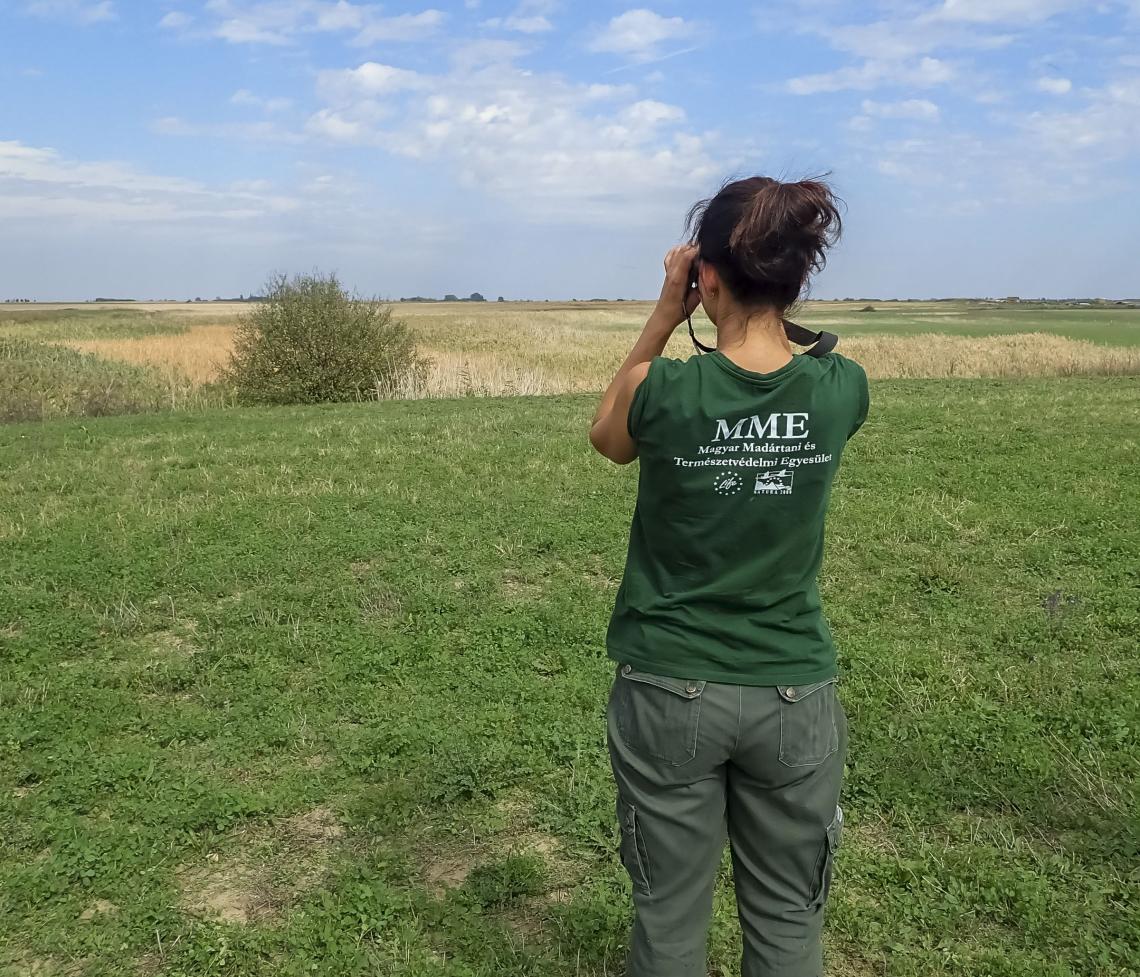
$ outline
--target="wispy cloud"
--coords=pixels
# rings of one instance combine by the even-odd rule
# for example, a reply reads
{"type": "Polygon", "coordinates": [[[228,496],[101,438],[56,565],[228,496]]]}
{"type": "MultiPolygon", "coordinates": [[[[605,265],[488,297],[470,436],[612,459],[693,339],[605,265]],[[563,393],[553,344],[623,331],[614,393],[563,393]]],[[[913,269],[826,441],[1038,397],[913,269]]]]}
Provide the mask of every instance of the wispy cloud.
{"type": "Polygon", "coordinates": [[[350,71],[325,73],[318,81],[318,93],[329,103],[309,120],[310,131],[347,143],[376,146],[413,159],[434,160],[452,168],[460,182],[493,194],[529,217],[610,222],[651,219],[659,210],[662,192],[685,194],[717,177],[723,164],[710,151],[715,135],[686,131],[684,109],[661,101],[639,98],[630,87],[572,83],[556,75],[520,69],[509,56],[473,64],[460,56],[448,72],[431,76],[368,62],[350,71]],[[376,94],[405,93],[404,101],[375,102],[376,94]]]}
{"type": "Polygon", "coordinates": [[[30,146],[16,141],[0,142],[0,216],[9,219],[65,218],[82,221],[152,223],[205,219],[216,220],[252,220],[292,210],[297,205],[293,199],[268,193],[210,187],[197,181],[154,175],[122,162],[98,162],[69,159],[51,148],[30,146]]]}
{"type": "Polygon", "coordinates": [[[937,121],[940,116],[939,107],[934,103],[925,99],[908,99],[894,102],[877,102],[873,100],[864,100],[861,107],[863,114],[873,117],[888,119],[901,119],[923,121],[937,121]]]}
{"type": "Polygon", "coordinates": [[[660,58],[665,45],[671,42],[690,40],[700,32],[700,27],[678,16],[664,17],[644,7],[627,11],[611,19],[606,26],[598,31],[587,45],[588,50],[597,53],[609,53],[626,57],[638,62],[646,62],[660,58]]]}
{"type": "Polygon", "coordinates": [[[158,25],[160,29],[169,30],[182,30],[190,26],[194,20],[192,16],[182,11],[171,11],[165,15],[159,20],[158,25]]]}
{"type": "Polygon", "coordinates": [[[245,123],[196,123],[185,120],[178,116],[164,116],[151,122],[151,131],[161,135],[179,137],[201,137],[238,140],[250,142],[294,144],[304,142],[304,135],[267,120],[245,123]]]}
{"type": "Polygon", "coordinates": [[[209,28],[211,34],[230,43],[285,46],[295,43],[300,35],[319,33],[347,33],[352,44],[368,46],[387,41],[415,41],[433,36],[446,21],[446,13],[432,7],[416,13],[383,16],[375,4],[356,4],[343,0],[263,0],[256,2],[241,0],[208,0],[204,9],[214,19],[209,28]]]}
{"type": "Polygon", "coordinates": [[[1042,77],[1037,80],[1036,84],[1036,88],[1041,91],[1056,95],[1063,95],[1069,93],[1072,89],[1072,83],[1070,79],[1061,77],[1042,77]]]}
{"type": "Polygon", "coordinates": [[[956,70],[953,65],[935,58],[925,57],[916,62],[866,61],[859,65],[841,68],[830,72],[802,76],[791,79],[786,83],[786,90],[793,95],[810,95],[848,90],[868,90],[887,85],[922,88],[944,84],[955,78],[956,70]]]}
{"type": "Polygon", "coordinates": [[[482,26],[491,29],[502,29],[527,34],[543,33],[552,30],[554,25],[549,18],[559,6],[554,0],[522,0],[509,16],[490,18],[482,22],[482,26]]]}
{"type": "Polygon", "coordinates": [[[34,16],[84,26],[114,19],[116,18],[115,4],[110,0],[33,0],[25,5],[27,12],[34,16]]]}
{"type": "Polygon", "coordinates": [[[258,109],[271,113],[276,113],[288,110],[293,104],[292,99],[284,97],[267,97],[257,95],[247,89],[239,89],[230,98],[231,104],[258,109]]]}

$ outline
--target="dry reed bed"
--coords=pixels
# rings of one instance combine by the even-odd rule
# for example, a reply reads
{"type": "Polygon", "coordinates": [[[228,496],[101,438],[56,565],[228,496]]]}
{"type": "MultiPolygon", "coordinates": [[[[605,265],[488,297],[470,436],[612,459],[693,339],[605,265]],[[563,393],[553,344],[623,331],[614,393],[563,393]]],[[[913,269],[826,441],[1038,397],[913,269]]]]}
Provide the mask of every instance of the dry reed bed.
{"type": "MultiPolygon", "coordinates": [[[[536,395],[601,390],[629,348],[638,325],[636,309],[592,309],[588,320],[578,311],[561,309],[539,314],[513,310],[494,315],[422,314],[407,317],[432,365],[425,389],[404,391],[405,396],[442,397],[473,395],[536,395]]],[[[1043,333],[966,337],[932,333],[924,336],[859,336],[842,339],[839,350],[863,364],[872,378],[1007,377],[1093,375],[1140,375],[1140,348],[1107,346],[1043,333]]],[[[156,366],[168,374],[172,385],[200,386],[215,379],[232,346],[233,321],[187,322],[186,333],[125,339],[77,340],[66,344],[111,359],[156,366]]],[[[683,328],[672,338],[666,353],[686,357],[691,348],[683,328]]],[[[711,340],[711,326],[701,323],[700,333],[711,340]]]]}

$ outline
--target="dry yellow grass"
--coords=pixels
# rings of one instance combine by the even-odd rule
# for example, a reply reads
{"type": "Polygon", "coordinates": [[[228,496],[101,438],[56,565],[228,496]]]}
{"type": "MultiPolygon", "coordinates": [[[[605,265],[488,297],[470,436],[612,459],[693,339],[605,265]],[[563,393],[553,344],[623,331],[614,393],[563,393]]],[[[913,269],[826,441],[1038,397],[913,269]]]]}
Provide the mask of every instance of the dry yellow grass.
{"type": "Polygon", "coordinates": [[[155,366],[170,376],[181,376],[198,386],[216,378],[221,367],[227,360],[232,343],[234,327],[233,321],[223,324],[190,325],[186,333],[173,335],[157,335],[134,338],[79,340],[68,341],[66,345],[82,351],[91,352],[108,359],[155,366]]]}
{"type": "MultiPolygon", "coordinates": [[[[473,395],[544,394],[599,390],[610,379],[652,307],[648,302],[601,303],[397,304],[396,315],[408,322],[432,365],[426,388],[415,395],[433,397],[473,395]]],[[[840,351],[863,364],[872,378],[1063,376],[1082,374],[1140,374],[1140,346],[1109,346],[1041,332],[973,337],[933,333],[920,336],[869,335],[841,338],[840,351]]],[[[67,345],[109,358],[156,366],[197,386],[213,380],[228,356],[237,319],[249,307],[238,303],[169,306],[141,303],[133,307],[158,312],[188,326],[183,334],[67,341],[67,345]]],[[[858,303],[831,304],[804,309],[804,324],[834,328],[842,334],[844,324],[852,324],[858,303]]],[[[937,329],[939,322],[951,322],[964,312],[932,303],[908,304],[907,314],[937,329]]],[[[684,326],[669,343],[667,355],[686,356],[692,351],[684,326]]],[[[715,333],[703,318],[696,326],[707,343],[715,333]]]]}

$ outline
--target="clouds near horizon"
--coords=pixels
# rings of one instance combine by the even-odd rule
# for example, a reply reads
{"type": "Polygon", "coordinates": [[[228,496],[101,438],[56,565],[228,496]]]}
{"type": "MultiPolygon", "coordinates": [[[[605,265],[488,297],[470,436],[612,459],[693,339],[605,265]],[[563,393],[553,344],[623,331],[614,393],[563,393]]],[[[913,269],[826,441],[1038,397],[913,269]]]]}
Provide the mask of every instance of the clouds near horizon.
{"type": "MultiPolygon", "coordinates": [[[[0,28],[24,37],[9,76],[27,92],[0,109],[0,215],[44,242],[65,232],[125,241],[143,227],[169,243],[174,265],[214,267],[197,249],[228,225],[234,241],[274,242],[274,256],[334,255],[349,280],[367,279],[375,221],[406,223],[410,248],[391,259],[414,291],[456,291],[444,270],[411,264],[419,248],[437,248],[440,266],[493,269],[499,283],[474,289],[526,295],[538,283],[561,294],[650,294],[659,256],[633,264],[630,254],[663,249],[676,238],[686,206],[733,173],[770,172],[781,177],[829,169],[852,209],[850,255],[839,254],[820,286],[856,293],[855,279],[880,283],[879,293],[1047,292],[1140,291],[1092,253],[1066,267],[1059,225],[1056,258],[1040,259],[1040,231],[1024,240],[1025,259],[996,244],[989,267],[952,261],[955,244],[987,224],[1038,228],[1046,210],[1120,201],[1140,162],[1140,10],[1129,0],[1106,0],[1094,9],[1068,0],[929,0],[912,4],[775,1],[758,14],[745,4],[694,10],[672,2],[599,12],[556,0],[515,0],[446,7],[325,0],[171,0],[148,12],[107,0],[28,0],[0,18],[0,28]],[[117,44],[139,53],[134,64],[124,59],[98,87],[77,81],[117,44]],[[512,264],[496,266],[480,236],[491,228],[512,264]],[[122,137],[112,142],[83,121],[101,118],[122,137]],[[998,286],[998,260],[1006,262],[1008,286],[998,286]],[[904,253],[903,269],[881,259],[904,253]],[[61,43],[71,60],[54,58],[61,43]]],[[[57,294],[67,291],[68,270],[23,266],[19,249],[7,246],[6,270],[57,294]]],[[[233,279],[260,278],[265,253],[246,247],[231,261],[233,279]]],[[[1115,249],[1136,235],[1115,225],[1088,238],[1115,249]]],[[[122,291],[150,292],[126,265],[112,272],[122,291]]]]}

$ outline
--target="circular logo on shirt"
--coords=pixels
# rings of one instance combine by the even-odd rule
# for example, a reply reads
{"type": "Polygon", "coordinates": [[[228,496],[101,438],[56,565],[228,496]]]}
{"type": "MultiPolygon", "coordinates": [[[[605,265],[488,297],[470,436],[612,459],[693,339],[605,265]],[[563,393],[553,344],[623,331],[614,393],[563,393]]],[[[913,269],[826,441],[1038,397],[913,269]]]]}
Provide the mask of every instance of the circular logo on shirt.
{"type": "Polygon", "coordinates": [[[723,470],[714,477],[714,490],[719,495],[725,496],[734,495],[740,492],[744,483],[742,475],[738,472],[730,470],[723,470]]]}

